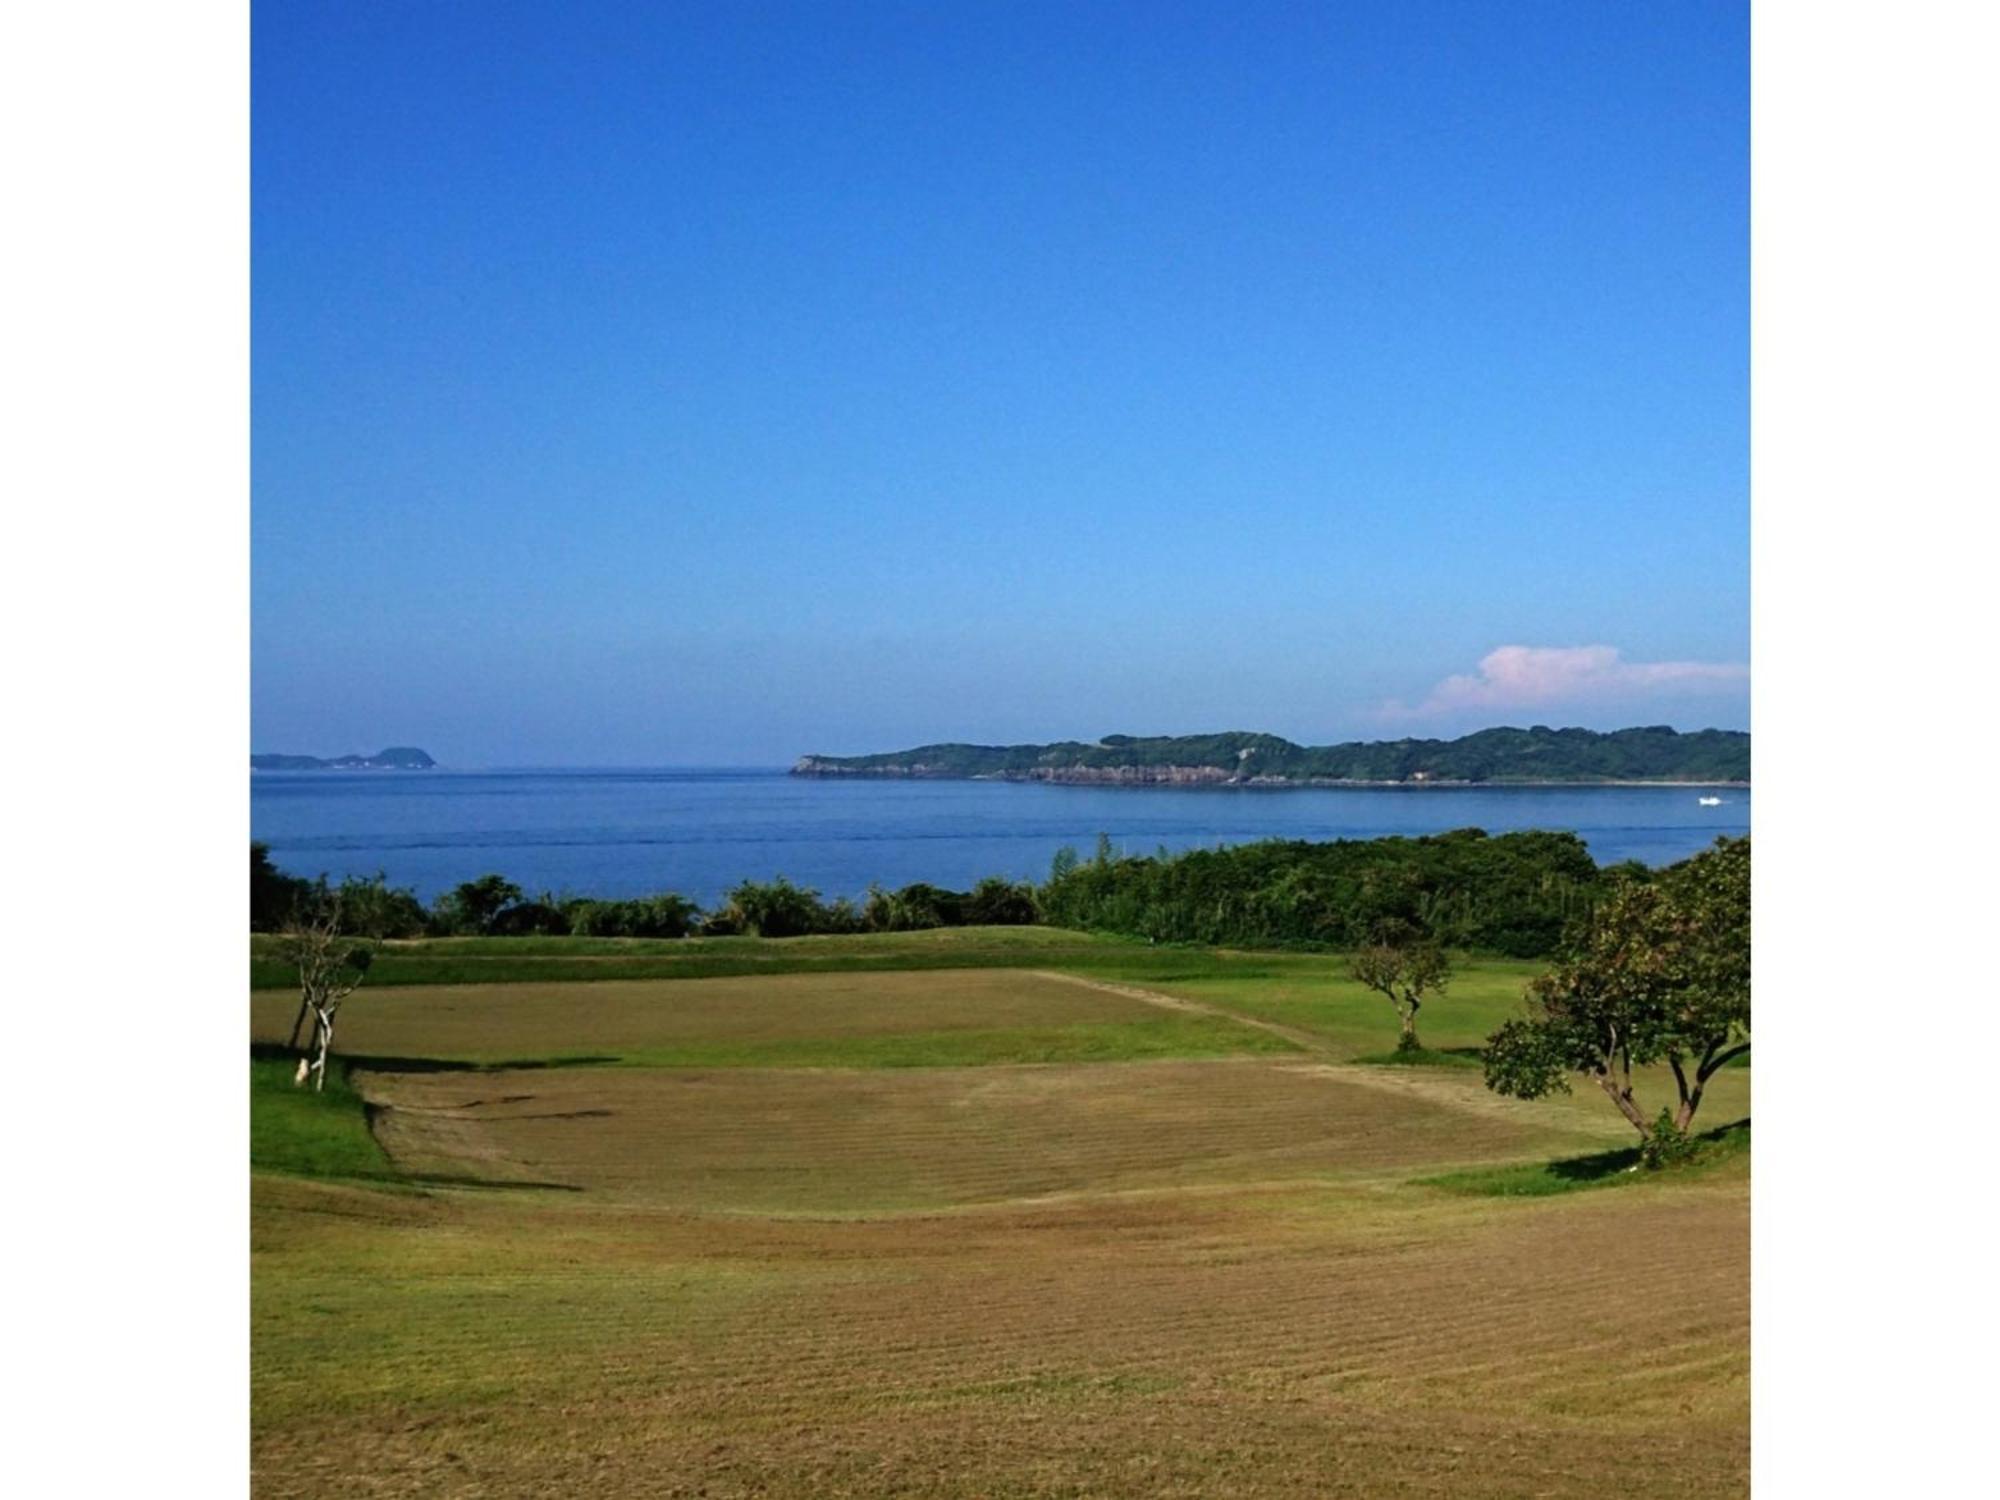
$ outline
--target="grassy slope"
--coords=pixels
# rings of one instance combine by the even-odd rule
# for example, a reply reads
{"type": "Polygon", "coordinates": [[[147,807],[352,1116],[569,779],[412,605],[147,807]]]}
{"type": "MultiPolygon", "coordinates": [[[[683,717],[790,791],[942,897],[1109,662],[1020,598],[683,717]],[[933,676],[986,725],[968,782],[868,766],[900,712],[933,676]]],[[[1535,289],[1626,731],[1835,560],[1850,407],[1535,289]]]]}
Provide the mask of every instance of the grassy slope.
{"type": "MultiPolygon", "coordinates": [[[[1350,979],[1342,954],[1181,948],[1046,927],[1009,927],[784,939],[446,939],[387,944],[362,995],[383,987],[815,974],[832,975],[937,973],[996,968],[1045,969],[1144,988],[1293,1028],[1341,1061],[1376,1060],[1391,1052],[1398,1028],[1387,1001],[1350,979]]],[[[644,1065],[907,1066],[1215,1055],[1223,1051],[1269,1051],[1269,1037],[1248,1027],[1230,1044],[1228,1028],[1183,1024],[1163,1015],[1110,1032],[1056,1038],[1039,1026],[987,1027],[985,1037],[915,1039],[925,1026],[905,1027],[906,1040],[879,1043],[831,1037],[763,1046],[709,1040],[583,1048],[540,1044],[510,1048],[502,1035],[477,1048],[399,1050],[495,1063],[623,1061],[644,1065]]],[[[1449,988],[1424,1007],[1418,1026],[1427,1048],[1463,1057],[1517,1010],[1538,961],[1459,955],[1449,988]]],[[[1704,1119],[1732,1121],[1750,1113],[1750,1068],[1729,1068],[1711,1084],[1704,1119]]],[[[1591,1091],[1548,1101],[1573,1126],[1600,1130],[1608,1144],[1625,1128],[1591,1091]]],[[[290,982],[267,937],[252,938],[253,982],[282,986],[290,982]]],[[[1669,1102],[1672,1084],[1663,1068],[1638,1076],[1640,1100],[1650,1110],[1669,1102]]]]}
{"type": "MultiPolygon", "coordinates": [[[[1539,1160],[1448,1173],[1433,1191],[1384,1191],[1473,1156],[1446,1140],[1340,1181],[1312,1153],[1364,1143],[1346,1124],[1316,1145],[1266,1091],[1161,1123],[1197,1144],[1161,1140],[1139,1110],[1172,1111],[1170,1090],[1116,1100],[1060,1068],[1040,1076],[1077,1092],[1060,1113],[1035,1098],[1032,1071],[965,1083],[965,1126],[947,1138],[909,1109],[908,1148],[872,1138],[888,1115],[866,1072],[837,1075],[859,1103],[846,1123],[807,1073],[764,1074],[798,1103],[748,1112],[793,1140],[738,1143],[692,1099],[682,1132],[652,1130],[645,1074],[471,1076],[420,1123],[514,1114],[505,1145],[542,1146],[577,1164],[600,1129],[670,1152],[665,1164],[695,1174],[694,1149],[742,1153],[741,1179],[781,1204],[801,1182],[837,1213],[848,1179],[907,1171],[912,1202],[959,1194],[983,1172],[1110,1170],[1101,1139],[1137,1153],[1113,1191],[902,1217],[706,1214],[683,1193],[649,1206],[590,1192],[384,1193],[323,1178],[394,1179],[344,1078],[319,1100],[292,1090],[288,1064],[253,1062],[252,1444],[257,1493],[570,1493],[661,1494],[662,1479],[713,1494],[1586,1494],[1725,1495],[1747,1484],[1746,1154],[1617,1193],[1570,1193],[1561,1169],[1539,1160]],[[1208,1181],[1132,1192],[1145,1149],[1185,1164],[1209,1149],[1208,1181]],[[1634,1353],[1609,1374],[1600,1356],[1608,1325],[1634,1353]]],[[[1345,980],[1335,955],[1202,953],[1027,928],[861,938],[658,944],[429,944],[396,953],[370,982],[889,971],[1041,967],[1142,986],[1300,1029],[1338,1059],[1388,1051],[1396,1031],[1387,1003],[1345,980]]],[[[1008,1026],[684,1036],[621,1060],[822,1063],[857,1069],[1017,1059],[1041,1044],[1054,1062],[1149,1056],[1142,1043],[1228,1037],[1231,1052],[1282,1041],[1220,1018],[1173,1014],[1052,1026],[1024,1012],[1008,1026]]],[[[1514,1005],[1533,966],[1477,960],[1421,1019],[1433,1047],[1473,1045],[1514,1005]]],[[[1397,1150],[1421,1145],[1393,1090],[1484,1099],[1475,1071],[1371,1068],[1359,1109],[1378,1105],[1397,1150]]],[[[1625,1128],[1598,1098],[1518,1107],[1545,1123],[1544,1159],[1625,1128]]],[[[1728,1120],[1747,1107],[1748,1070],[1717,1081],[1707,1117],[1728,1120]]],[[[935,987],[961,1007],[995,1002],[943,972],[935,987]]],[[[710,1088],[756,1092],[759,1075],[736,1070],[710,1088]]],[[[881,1078],[898,1099],[924,1075],[881,1078]]],[[[1316,1067],[1277,1070],[1305,1089],[1316,1067]]],[[[1269,1063],[1234,1064],[1250,1084],[1269,1063]]]]}
{"type": "Polygon", "coordinates": [[[1517,1202],[1345,1187],[1223,1193],[1202,1190],[878,1219],[750,1217],[598,1204],[584,1194],[390,1196],[295,1179],[260,1177],[253,1189],[252,1454],[259,1497],[379,1494],[921,1496],[1740,1495],[1747,1485],[1747,1214],[1740,1190],[1717,1183],[1517,1202]]]}
{"type": "Polygon", "coordinates": [[[350,1082],[345,1067],[330,1068],[323,1093],[293,1085],[295,1062],[287,1058],[253,1056],[250,1063],[251,1155],[252,1169],[326,1178],[383,1181],[400,1180],[400,1176],[370,1132],[363,1099],[350,1082]]]}
{"type": "Polygon", "coordinates": [[[744,1039],[625,1050],[618,1058],[619,1065],[663,1068],[776,1067],[905,1068],[1127,1061],[1170,1058],[1212,1058],[1253,1053],[1289,1053],[1297,1050],[1282,1038],[1251,1030],[1223,1018],[1164,1014],[1140,1021],[1085,1023],[1063,1026],[961,1029],[857,1037],[744,1039]]]}
{"type": "Polygon", "coordinates": [[[585,1194],[593,1204],[648,1203],[678,1211],[859,1216],[911,1211],[946,1212],[1046,1196],[1389,1177],[1588,1150],[1592,1139],[1548,1130],[1531,1113],[1505,1117],[1292,1064],[1236,1059],[1071,1064],[1059,1067],[690,1070],[578,1069],[367,1075],[382,1141],[401,1165],[440,1176],[481,1173],[494,1182],[559,1184],[585,1194]]]}
{"type": "MultiPolygon", "coordinates": [[[[1387,1001],[1347,977],[1344,956],[1328,953],[1224,950],[1162,946],[1051,927],[945,929],[921,932],[769,940],[753,938],[666,940],[580,939],[433,939],[385,944],[370,975],[368,990],[402,986],[707,978],[785,974],[885,973],[987,968],[1048,969],[1162,991],[1310,1032],[1342,1057],[1387,1051],[1395,1040],[1395,1021],[1387,1001]]],[[[1517,1008],[1524,985],[1542,967],[1533,961],[1461,956],[1450,988],[1425,1008],[1419,1024],[1426,1045],[1442,1050],[1475,1046],[1517,1008]]],[[[252,987],[288,990],[292,973],[276,956],[272,939],[252,938],[252,987]]]]}
{"type": "MultiPolygon", "coordinates": [[[[1128,940],[1044,927],[993,927],[779,939],[752,938],[628,939],[597,938],[417,939],[380,944],[369,983],[382,986],[658,978],[701,978],[797,972],[875,972],[957,968],[1050,966],[1075,962],[1121,963],[1128,956],[1152,951],[1128,940]]],[[[276,938],[254,934],[250,940],[251,988],[290,988],[294,972],[279,958],[276,938]]]]}
{"type": "Polygon", "coordinates": [[[1418,1184],[1470,1196],[1501,1197],[1542,1197],[1594,1188],[1689,1180],[1737,1167],[1746,1170],[1752,1130],[1748,1120],[1705,1133],[1700,1139],[1699,1154],[1691,1161],[1661,1175],[1637,1171],[1639,1152],[1636,1147],[1547,1161],[1476,1167],[1417,1179],[1418,1184]]]}
{"type": "MultiPolygon", "coordinates": [[[[913,932],[771,939],[741,937],[670,940],[576,938],[420,939],[381,943],[368,983],[372,987],[646,979],[691,979],[797,973],[876,973],[988,968],[1052,969],[1139,984],[1209,983],[1242,986],[1245,998],[1274,1007],[1269,1018],[1282,1020],[1285,1005],[1312,1001],[1327,980],[1353,999],[1369,994],[1345,978],[1345,957],[1331,952],[1217,949],[1150,944],[1132,939],[1040,926],[941,929],[913,932]]],[[[1461,956],[1460,970],[1472,983],[1454,982],[1454,994],[1483,1003],[1502,991],[1510,1001],[1541,965],[1533,961],[1461,956]]],[[[251,988],[290,990],[295,973],[278,955],[275,938],[257,934],[250,940],[251,988]]],[[[1386,1014],[1388,1002],[1373,997],[1386,1014]]]]}
{"type": "MultiPolygon", "coordinates": [[[[485,1067],[586,1064],[696,1068],[735,1066],[903,1067],[1117,1060],[1293,1051],[1286,1039],[1220,1015],[1194,1014],[1024,971],[978,969],[862,974],[827,971],[740,978],[365,988],[347,1002],[341,1023],[348,1059],[381,1072],[443,1064],[485,1067]]],[[[285,1037],[293,1007],[289,995],[266,991],[251,996],[253,1039],[269,1044],[285,1037]]]]}

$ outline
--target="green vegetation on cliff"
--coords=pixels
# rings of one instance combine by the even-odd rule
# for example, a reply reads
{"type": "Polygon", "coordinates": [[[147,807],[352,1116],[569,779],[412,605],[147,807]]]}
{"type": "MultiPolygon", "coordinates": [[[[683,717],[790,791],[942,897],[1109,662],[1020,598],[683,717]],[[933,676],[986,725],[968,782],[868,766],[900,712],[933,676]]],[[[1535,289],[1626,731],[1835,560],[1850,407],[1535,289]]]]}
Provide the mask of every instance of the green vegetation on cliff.
{"type": "Polygon", "coordinates": [[[1746,732],[1709,729],[1685,734],[1663,725],[1605,732],[1541,727],[1487,729],[1455,740],[1413,739],[1305,747],[1271,735],[1239,732],[1175,737],[1105,736],[1101,741],[1009,746],[937,744],[905,751],[850,757],[807,755],[793,767],[798,775],[1009,779],[1114,784],[1262,785],[1323,782],[1399,783],[1614,782],[1747,782],[1750,778],[1750,736],[1746,732]]]}
{"type": "Polygon", "coordinates": [[[400,746],[386,748],[372,755],[350,754],[329,758],[298,754],[272,753],[250,755],[252,770],[388,769],[412,770],[433,768],[437,763],[425,750],[416,747],[400,746]]]}

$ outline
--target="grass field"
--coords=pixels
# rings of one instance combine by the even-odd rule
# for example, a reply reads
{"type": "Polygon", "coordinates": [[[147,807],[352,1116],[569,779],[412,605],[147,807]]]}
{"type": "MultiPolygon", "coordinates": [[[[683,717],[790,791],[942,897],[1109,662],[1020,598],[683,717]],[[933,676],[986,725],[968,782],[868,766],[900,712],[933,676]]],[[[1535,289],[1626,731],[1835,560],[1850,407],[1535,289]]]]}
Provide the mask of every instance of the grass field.
{"type": "MultiPolygon", "coordinates": [[[[350,1058],[417,1058],[489,1064],[575,1062],[678,1067],[767,1066],[944,1066],[999,1062],[1054,1062],[1297,1050],[1276,1035],[1207,1015],[1176,1012],[1116,994],[1011,970],[778,974],[755,978],[534,983],[365,989],[344,1007],[340,1037],[350,1058]]],[[[283,1040],[297,1003],[289,994],[265,992],[252,996],[253,1039],[283,1040]]]]}
{"type": "MultiPolygon", "coordinates": [[[[1747,1490],[1748,1151],[1739,1138],[1691,1173],[1611,1176],[1630,1132],[1600,1099],[1512,1102],[1488,1094],[1476,1068],[1370,1066],[1395,1040],[1387,1002],[1355,991],[1329,957],[1178,953],[1031,930],[782,944],[723,939],[734,976],[688,967],[582,983],[559,971],[479,986],[426,975],[359,993],[342,1016],[352,1082],[305,1100],[280,1061],[253,1060],[253,1468],[258,1495],[482,1495],[1733,1495],[1747,1490]]],[[[1433,1046],[1471,1046],[1518,998],[1523,966],[1475,963],[1424,1017],[1433,1046]]],[[[451,956],[442,965],[674,963],[677,956],[565,957],[561,951],[451,956]]],[[[1748,1069],[1719,1078],[1705,1124],[1748,1114],[1748,1069]]],[[[283,995],[254,994],[252,1040],[290,1025],[283,995]]]]}
{"type": "Polygon", "coordinates": [[[279,1057],[252,1057],[250,1075],[252,1098],[251,1163],[253,1170],[280,1170],[308,1175],[347,1179],[397,1181],[401,1176],[371,1131],[363,1098],[354,1087],[344,1066],[331,1068],[324,1092],[306,1091],[293,1086],[294,1062],[279,1057]]]}

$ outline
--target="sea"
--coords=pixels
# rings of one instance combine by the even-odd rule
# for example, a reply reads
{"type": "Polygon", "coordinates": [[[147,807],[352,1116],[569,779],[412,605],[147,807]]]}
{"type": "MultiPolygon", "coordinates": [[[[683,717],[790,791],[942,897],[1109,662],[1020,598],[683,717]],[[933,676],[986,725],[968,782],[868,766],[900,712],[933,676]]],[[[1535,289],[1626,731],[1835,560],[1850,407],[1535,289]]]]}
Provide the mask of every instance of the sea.
{"type": "Polygon", "coordinates": [[[1102,834],[1121,855],[1146,855],[1278,838],[1324,840],[1427,834],[1474,826],[1492,833],[1540,828],[1578,833],[1599,862],[1670,863],[1750,827],[1750,789],[1674,786],[1343,788],[1116,788],[971,781],[819,780],[766,768],[252,772],[251,836],[268,844],[277,867],[300,876],[382,876],[428,900],[463,881],[498,872],[531,893],[628,897],[672,890],[709,905],[737,882],[782,876],[831,898],[921,881],[962,890],[988,875],[1040,880],[1065,846],[1088,858],[1102,834]]]}

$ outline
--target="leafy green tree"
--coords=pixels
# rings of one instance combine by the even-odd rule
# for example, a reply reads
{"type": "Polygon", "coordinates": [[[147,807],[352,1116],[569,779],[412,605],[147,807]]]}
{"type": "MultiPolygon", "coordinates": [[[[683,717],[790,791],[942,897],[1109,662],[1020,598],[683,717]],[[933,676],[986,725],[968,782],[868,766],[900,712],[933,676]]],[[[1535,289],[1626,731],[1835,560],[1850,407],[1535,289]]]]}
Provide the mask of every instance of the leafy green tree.
{"type": "Polygon", "coordinates": [[[872,881],[862,904],[861,918],[864,929],[873,932],[894,930],[896,912],[893,894],[872,881]]]}
{"type": "Polygon", "coordinates": [[[1040,921],[1041,915],[1032,884],[1010,882],[1000,877],[989,877],[980,881],[963,901],[963,922],[973,925],[1033,925],[1040,921]]]}
{"type": "Polygon", "coordinates": [[[914,882],[896,892],[893,899],[900,916],[899,927],[908,930],[923,930],[960,925],[965,921],[963,910],[965,898],[963,894],[922,882],[914,882]]]}
{"type": "Polygon", "coordinates": [[[1413,924],[1392,920],[1380,923],[1371,942],[1350,956],[1350,972],[1359,982],[1389,999],[1401,1024],[1397,1051],[1412,1052],[1422,1050],[1416,1027],[1418,1013],[1427,997],[1444,991],[1450,979],[1450,965],[1444,950],[1413,924]]]}
{"type": "Polygon", "coordinates": [[[501,911],[522,899],[522,889],[499,874],[488,874],[458,886],[438,901],[433,923],[445,934],[484,935],[501,911]]]}
{"type": "Polygon", "coordinates": [[[253,841],[250,847],[250,923],[252,931],[276,931],[289,920],[298,904],[313,892],[312,882],[282,873],[272,862],[267,844],[253,841]]]}
{"type": "Polygon", "coordinates": [[[551,898],[546,895],[540,899],[519,901],[504,907],[493,915],[486,925],[486,933],[495,936],[565,936],[571,932],[570,920],[566,912],[551,898]]]}
{"type": "Polygon", "coordinates": [[[1713,1074],[1750,1049],[1750,844],[1747,838],[1719,839],[1712,848],[1659,874],[1651,883],[1617,882],[1570,939],[1554,968],[1530,986],[1528,1013],[1505,1024],[1489,1038],[1485,1056],[1486,1082],[1497,1092],[1527,1099],[1569,1090],[1570,1075],[1581,1075],[1596,1083],[1640,1135],[1645,1160],[1654,1165],[1682,1151],[1691,1125],[1713,1074]],[[1633,1094],[1632,1069],[1665,1061],[1676,1081],[1677,1103],[1650,1119],[1633,1094]]]}
{"type": "Polygon", "coordinates": [[[633,936],[677,938],[688,936],[700,922],[701,910],[695,902],[674,892],[662,892],[634,903],[633,936]]]}
{"type": "Polygon", "coordinates": [[[675,893],[668,892],[624,902],[574,898],[560,904],[570,932],[579,936],[673,938],[687,937],[700,925],[702,914],[695,903],[675,893]]]}
{"type": "Polygon", "coordinates": [[[729,891],[724,914],[734,931],[765,937],[789,937],[827,931],[830,925],[828,910],[822,906],[817,890],[795,886],[781,875],[769,883],[745,881],[729,891]]]}
{"type": "Polygon", "coordinates": [[[421,936],[429,929],[430,917],[413,891],[388,886],[386,874],[379,872],[371,877],[346,877],[338,888],[344,927],[352,934],[374,938],[407,938],[421,936]]]}
{"type": "Polygon", "coordinates": [[[1149,858],[1113,858],[1106,842],[1092,862],[1064,861],[1037,894],[1044,920],[1057,925],[1179,942],[1257,947],[1295,945],[1351,950],[1369,944],[1377,928],[1390,920],[1415,925],[1441,946],[1525,957],[1543,957],[1555,950],[1567,925],[1596,900],[1605,883],[1586,846],[1573,834],[1522,832],[1490,837],[1476,828],[1436,836],[1323,842],[1270,841],[1149,858]]]}

